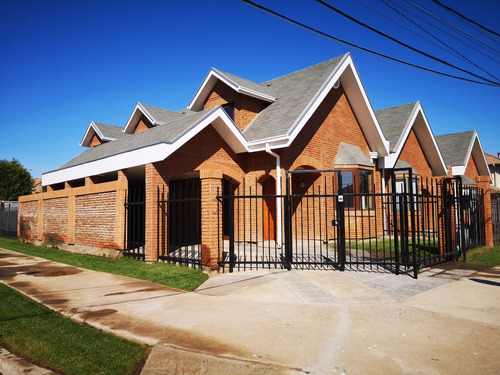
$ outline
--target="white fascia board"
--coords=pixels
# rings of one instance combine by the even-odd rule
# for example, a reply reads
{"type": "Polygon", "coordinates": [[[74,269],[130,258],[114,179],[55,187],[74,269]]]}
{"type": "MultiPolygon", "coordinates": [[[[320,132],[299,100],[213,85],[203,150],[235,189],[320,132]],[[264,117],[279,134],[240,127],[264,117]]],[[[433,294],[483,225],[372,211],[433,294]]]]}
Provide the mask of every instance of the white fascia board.
{"type": "Polygon", "coordinates": [[[42,185],[44,186],[119,170],[160,161],[166,158],[195,136],[208,125],[213,124],[214,127],[233,150],[237,153],[248,152],[245,138],[223,109],[219,107],[202,118],[178,138],[171,143],[163,142],[114,155],[90,162],[43,174],[42,179],[42,185]]]}
{"type": "Polygon", "coordinates": [[[212,89],[215,84],[216,80],[216,78],[214,75],[214,70],[212,67],[209,72],[205,78],[203,82],[197,91],[191,102],[187,107],[189,110],[198,111],[202,109],[203,109],[201,105],[197,104],[201,96],[206,96],[206,92],[207,92],[212,89]]]}
{"type": "MultiPolygon", "coordinates": [[[[430,163],[434,164],[431,166],[434,176],[446,176],[448,169],[431,128],[420,102],[418,102],[418,109],[413,120],[415,122],[418,114],[420,113],[422,117],[425,126],[426,134],[428,135],[428,139],[424,139],[421,145],[422,148],[426,154],[430,163]]],[[[418,129],[416,127],[415,132],[417,133],[418,129]]]]}
{"type": "Polygon", "coordinates": [[[150,146],[115,155],[83,164],[51,172],[46,173],[42,175],[42,185],[44,186],[53,184],[87,177],[128,168],[162,160],[162,155],[168,154],[171,145],[165,143],[161,143],[150,146]]]}
{"type": "Polygon", "coordinates": [[[386,138],[377,119],[370,101],[362,83],[358,72],[349,53],[347,62],[343,72],[341,81],[347,96],[357,118],[359,123],[362,128],[371,151],[377,151],[380,157],[389,156],[389,142],[386,138]]]}
{"type": "Polygon", "coordinates": [[[276,101],[276,98],[272,96],[266,94],[241,86],[239,86],[238,92],[243,94],[249,96],[266,101],[271,103],[276,101]]]}
{"type": "Polygon", "coordinates": [[[151,116],[148,112],[142,105],[141,103],[137,103],[126,125],[122,131],[123,132],[129,134],[133,134],[133,133],[142,114],[152,123],[150,124],[157,125],[162,124],[164,123],[156,122],[151,116]]]}
{"type": "Polygon", "coordinates": [[[232,80],[225,76],[214,68],[211,68],[204,81],[198,90],[190,104],[189,103],[188,109],[193,110],[202,110],[202,99],[204,99],[215,85],[216,81],[219,80],[227,85],[235,91],[239,93],[259,99],[269,102],[277,101],[275,97],[241,86],[232,80]]]}
{"type": "MultiPolygon", "coordinates": [[[[476,158],[474,158],[477,164],[479,158],[480,161],[479,164],[481,164],[481,166],[478,165],[478,172],[482,175],[486,175],[486,171],[489,175],[490,174],[488,164],[485,157],[484,151],[482,147],[478,133],[475,131],[473,146],[471,153],[474,153],[477,144],[478,149],[476,152],[476,158]],[[477,153],[478,153],[480,154],[478,156],[477,153]]],[[[490,177],[491,179],[491,174],[490,177]]]]}
{"type": "Polygon", "coordinates": [[[96,132],[93,121],[92,120],[89,124],[89,125],[82,140],[79,145],[83,147],[88,147],[90,146],[90,142],[93,136],[92,132],[96,132]]]}

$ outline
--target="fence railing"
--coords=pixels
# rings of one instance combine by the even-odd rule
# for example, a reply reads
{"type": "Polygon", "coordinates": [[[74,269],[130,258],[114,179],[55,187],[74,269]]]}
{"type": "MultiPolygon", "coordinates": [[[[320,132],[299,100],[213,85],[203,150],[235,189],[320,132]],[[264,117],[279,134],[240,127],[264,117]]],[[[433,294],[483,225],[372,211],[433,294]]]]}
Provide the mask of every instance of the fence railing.
{"type": "Polygon", "coordinates": [[[5,202],[0,202],[0,236],[5,237],[17,238],[17,232],[18,210],[18,202],[7,202],[3,201],[5,202]]]}

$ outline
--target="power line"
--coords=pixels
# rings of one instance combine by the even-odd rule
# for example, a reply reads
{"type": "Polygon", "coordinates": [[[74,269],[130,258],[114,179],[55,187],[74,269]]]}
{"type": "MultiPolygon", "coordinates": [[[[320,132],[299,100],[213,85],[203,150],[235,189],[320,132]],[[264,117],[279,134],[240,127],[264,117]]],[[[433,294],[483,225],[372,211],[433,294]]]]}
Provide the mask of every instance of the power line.
{"type": "Polygon", "coordinates": [[[383,32],[376,29],[353,17],[322,0],[314,0],[323,5],[333,11],[364,27],[394,42],[415,52],[440,63],[483,80],[498,85],[498,81],[496,82],[484,77],[452,64],[409,45],[383,32]]]}
{"type": "MultiPolygon", "coordinates": [[[[466,35],[466,39],[462,38],[459,38],[458,35],[455,35],[444,29],[439,27],[437,23],[432,23],[427,19],[422,17],[408,9],[405,8],[400,4],[392,0],[387,0],[395,7],[397,7],[417,18],[421,21],[437,29],[441,32],[445,34],[459,42],[466,45],[469,48],[489,59],[496,63],[500,62],[499,60],[485,53],[486,49],[482,48],[480,49],[472,45],[467,42],[475,43],[466,35]]],[[[424,9],[419,9],[417,5],[407,0],[403,0],[410,5],[416,7],[420,11],[430,16],[436,20],[443,26],[445,26],[450,30],[451,26],[441,19],[430,12],[424,9]]],[[[493,51],[490,51],[494,54],[497,54],[493,51]]],[[[458,30],[452,30],[456,32],[458,30]]]]}
{"type": "Polygon", "coordinates": [[[471,64],[482,71],[498,81],[498,77],[497,77],[485,70],[455,49],[419,25],[408,17],[392,6],[385,0],[380,0],[385,4],[391,9],[410,22],[427,34],[452,51],[457,55],[471,64]]]}
{"type": "Polygon", "coordinates": [[[500,53],[499,49],[486,42],[467,32],[461,28],[443,19],[419,4],[418,4],[411,0],[403,0],[407,3],[411,5],[419,10],[424,13],[450,28],[466,37],[468,39],[480,44],[484,47],[489,48],[492,52],[496,54],[500,53]]]}
{"type": "Polygon", "coordinates": [[[238,0],[255,8],[303,29],[321,36],[332,41],[343,44],[368,53],[393,61],[422,70],[443,76],[467,82],[489,86],[499,87],[500,84],[494,83],[489,83],[468,78],[457,76],[431,69],[402,60],[358,45],[333,36],[329,34],[299,22],[263,6],[255,3],[249,0],[238,0]]]}
{"type": "Polygon", "coordinates": [[[436,0],[431,0],[435,3],[447,10],[457,15],[467,21],[494,35],[495,35],[500,38],[500,34],[484,26],[465,16],[459,12],[447,6],[436,0]]]}

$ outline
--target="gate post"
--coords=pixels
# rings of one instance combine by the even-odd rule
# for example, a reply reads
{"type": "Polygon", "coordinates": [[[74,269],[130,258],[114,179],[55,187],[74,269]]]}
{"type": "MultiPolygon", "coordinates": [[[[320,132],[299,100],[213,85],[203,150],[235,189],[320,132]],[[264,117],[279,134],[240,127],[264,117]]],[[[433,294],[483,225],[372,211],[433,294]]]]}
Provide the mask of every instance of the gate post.
{"type": "Polygon", "coordinates": [[[292,255],[292,242],[293,244],[292,235],[292,229],[291,210],[289,178],[289,173],[290,172],[286,171],[286,194],[284,198],[285,226],[285,266],[287,270],[291,271],[292,255]]]}
{"type": "Polygon", "coordinates": [[[485,234],[485,245],[488,247],[493,247],[494,243],[493,232],[492,209],[491,200],[491,194],[490,185],[491,181],[489,176],[477,176],[477,183],[483,193],[483,208],[484,206],[483,215],[483,222],[485,234]]]}
{"type": "MultiPolygon", "coordinates": [[[[398,218],[397,214],[398,210],[397,200],[396,185],[396,180],[394,170],[391,177],[391,197],[392,201],[393,219],[394,235],[393,233],[394,238],[395,260],[396,266],[395,275],[399,275],[400,271],[399,252],[398,229],[398,218]]],[[[401,201],[400,204],[401,206],[401,201]]]]}
{"type": "Polygon", "coordinates": [[[337,230],[337,245],[339,265],[341,271],[345,271],[346,257],[345,232],[345,215],[344,208],[345,208],[343,195],[338,195],[337,200],[337,223],[338,221],[337,230]]]}
{"type": "Polygon", "coordinates": [[[234,268],[236,259],[235,255],[234,240],[235,240],[234,235],[234,203],[233,180],[231,177],[229,180],[229,197],[223,197],[223,199],[227,199],[226,203],[228,204],[229,218],[228,216],[229,232],[229,272],[232,273],[234,268]]]}
{"type": "Polygon", "coordinates": [[[221,170],[208,170],[200,170],[201,191],[201,265],[208,267],[212,270],[217,270],[218,266],[219,252],[222,247],[222,227],[220,224],[222,213],[217,197],[222,186],[221,182],[223,176],[221,170]]]}

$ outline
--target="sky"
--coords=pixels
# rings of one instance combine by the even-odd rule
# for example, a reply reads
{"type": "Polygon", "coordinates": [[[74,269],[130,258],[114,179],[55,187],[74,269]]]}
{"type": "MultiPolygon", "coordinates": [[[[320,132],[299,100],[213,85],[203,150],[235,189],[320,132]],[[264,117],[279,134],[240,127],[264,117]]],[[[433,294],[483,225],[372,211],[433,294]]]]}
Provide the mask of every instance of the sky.
{"type": "MultiPolygon", "coordinates": [[[[441,77],[375,58],[352,47],[336,43],[283,21],[237,0],[200,1],[196,0],[170,1],[58,1],[1,0],[0,6],[0,160],[16,158],[35,177],[56,169],[86,149],[79,146],[90,121],[125,126],[137,102],[172,110],[186,108],[212,67],[258,82],[263,82],[350,52],[370,101],[375,110],[420,100],[434,135],[477,129],[484,151],[496,154],[500,151],[500,88],[441,77]]],[[[500,82],[500,37],[471,25],[429,0],[359,0],[343,1],[327,0],[331,5],[383,32],[426,53],[496,82],[500,82]],[[458,56],[440,44],[423,29],[462,54],[458,56]],[[468,33],[465,37],[445,25],[443,20],[468,33]],[[412,5],[413,1],[440,18],[434,18],[412,5]],[[391,9],[388,4],[414,21],[420,28],[391,9]]],[[[313,0],[254,0],[259,4],[341,39],[390,56],[445,73],[480,80],[409,50],[356,24],[313,0]]],[[[441,0],[439,1],[500,35],[500,3],[496,0],[441,0]]]]}

